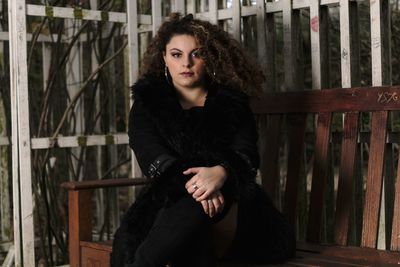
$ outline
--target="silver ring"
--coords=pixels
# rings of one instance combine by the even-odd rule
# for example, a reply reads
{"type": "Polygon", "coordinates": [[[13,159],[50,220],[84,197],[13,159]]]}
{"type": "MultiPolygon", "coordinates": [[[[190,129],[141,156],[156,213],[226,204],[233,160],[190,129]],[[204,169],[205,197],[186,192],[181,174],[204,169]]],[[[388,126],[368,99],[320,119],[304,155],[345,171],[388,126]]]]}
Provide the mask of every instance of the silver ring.
{"type": "Polygon", "coordinates": [[[199,187],[195,184],[192,185],[194,190],[196,191],[199,187]]]}

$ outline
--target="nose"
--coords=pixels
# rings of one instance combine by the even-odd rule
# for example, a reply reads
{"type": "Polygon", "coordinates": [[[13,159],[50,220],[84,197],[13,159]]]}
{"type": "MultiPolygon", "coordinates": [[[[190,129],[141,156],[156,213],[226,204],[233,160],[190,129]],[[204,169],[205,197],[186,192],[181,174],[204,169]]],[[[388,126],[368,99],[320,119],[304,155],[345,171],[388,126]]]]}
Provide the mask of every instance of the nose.
{"type": "Polygon", "coordinates": [[[192,64],[192,59],[190,55],[186,56],[188,57],[184,57],[184,59],[182,63],[183,63],[183,67],[190,67],[192,64]]]}

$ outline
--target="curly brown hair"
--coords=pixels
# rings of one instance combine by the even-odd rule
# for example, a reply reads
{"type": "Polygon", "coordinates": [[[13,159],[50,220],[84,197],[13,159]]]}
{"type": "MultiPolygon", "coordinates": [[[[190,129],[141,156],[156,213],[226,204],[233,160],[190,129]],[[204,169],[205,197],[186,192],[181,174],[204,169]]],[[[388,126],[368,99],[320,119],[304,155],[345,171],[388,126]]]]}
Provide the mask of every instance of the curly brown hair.
{"type": "Polygon", "coordinates": [[[265,80],[265,77],[256,61],[244,50],[239,42],[226,32],[217,26],[202,20],[196,19],[190,14],[183,17],[178,13],[171,13],[168,20],[161,25],[158,31],[145,52],[140,73],[141,76],[152,73],[163,76],[165,63],[163,57],[167,45],[173,36],[177,35],[186,34],[194,36],[200,47],[200,55],[205,62],[207,77],[210,81],[214,80],[219,83],[228,87],[239,90],[249,95],[258,95],[262,90],[262,84],[265,80]]]}

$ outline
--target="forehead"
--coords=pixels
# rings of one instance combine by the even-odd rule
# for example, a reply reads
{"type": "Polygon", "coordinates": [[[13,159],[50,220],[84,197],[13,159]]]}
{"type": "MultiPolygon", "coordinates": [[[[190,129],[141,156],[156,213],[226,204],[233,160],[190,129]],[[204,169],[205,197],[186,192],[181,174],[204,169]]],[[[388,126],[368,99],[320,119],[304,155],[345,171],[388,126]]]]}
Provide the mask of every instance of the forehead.
{"type": "Polygon", "coordinates": [[[183,51],[187,50],[191,50],[197,48],[198,48],[198,43],[194,36],[185,34],[181,34],[179,35],[174,35],[167,44],[166,46],[167,50],[171,49],[176,48],[183,51]]]}

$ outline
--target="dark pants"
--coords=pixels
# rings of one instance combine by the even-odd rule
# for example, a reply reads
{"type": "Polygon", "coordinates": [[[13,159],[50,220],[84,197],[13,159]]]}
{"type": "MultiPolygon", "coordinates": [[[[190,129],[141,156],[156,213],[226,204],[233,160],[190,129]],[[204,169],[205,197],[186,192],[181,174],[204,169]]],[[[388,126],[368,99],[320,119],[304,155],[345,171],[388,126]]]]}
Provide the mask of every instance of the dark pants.
{"type": "Polygon", "coordinates": [[[216,258],[210,235],[210,227],[213,222],[204,211],[200,203],[195,201],[190,195],[184,197],[171,206],[163,208],[160,210],[154,223],[148,235],[144,241],[136,251],[134,263],[126,265],[126,267],[165,267],[168,262],[174,267],[182,267],[186,266],[197,267],[212,267],[216,266],[216,258]]]}

